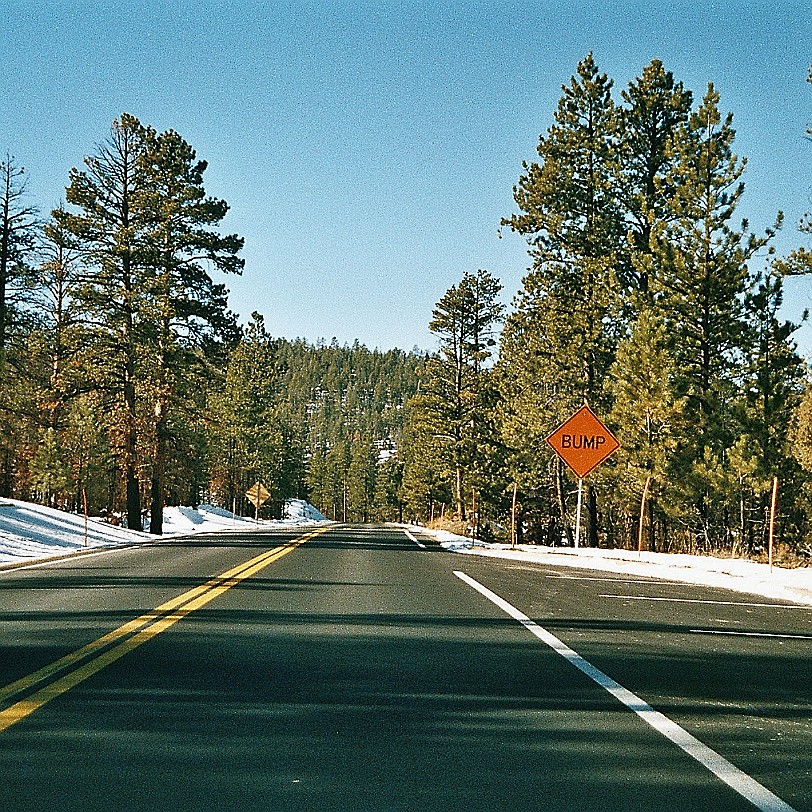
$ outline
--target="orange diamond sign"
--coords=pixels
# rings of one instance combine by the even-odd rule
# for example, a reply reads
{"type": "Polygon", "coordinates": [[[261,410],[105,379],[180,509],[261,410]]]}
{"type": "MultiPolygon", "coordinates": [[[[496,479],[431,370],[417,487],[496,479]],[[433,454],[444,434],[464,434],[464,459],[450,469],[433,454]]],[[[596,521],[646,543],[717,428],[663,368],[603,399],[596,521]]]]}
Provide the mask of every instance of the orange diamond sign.
{"type": "Polygon", "coordinates": [[[621,446],[616,438],[586,404],[546,438],[547,443],[571,469],[581,480],[621,446]]]}

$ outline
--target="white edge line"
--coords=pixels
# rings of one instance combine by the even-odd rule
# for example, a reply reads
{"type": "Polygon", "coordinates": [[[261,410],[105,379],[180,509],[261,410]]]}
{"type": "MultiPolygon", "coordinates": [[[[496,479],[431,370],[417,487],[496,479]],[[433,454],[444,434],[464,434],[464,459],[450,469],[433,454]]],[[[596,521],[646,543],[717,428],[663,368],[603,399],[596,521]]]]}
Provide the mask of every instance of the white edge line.
{"type": "Polygon", "coordinates": [[[812,640],[812,635],[771,633],[757,632],[749,632],[728,630],[689,629],[691,633],[708,635],[735,636],[763,638],[773,638],[793,640],[812,640]]]}
{"type": "Polygon", "coordinates": [[[409,530],[403,528],[403,531],[408,538],[412,541],[419,547],[422,549],[427,549],[425,545],[418,540],[409,530]]]}
{"type": "Polygon", "coordinates": [[[62,563],[74,559],[82,559],[128,549],[132,549],[143,546],[151,540],[145,542],[125,543],[120,545],[106,546],[95,549],[91,548],[81,548],[67,553],[44,557],[40,559],[33,559],[26,563],[3,562],[0,566],[0,575],[7,573],[13,573],[34,568],[62,563]]]}
{"type": "Polygon", "coordinates": [[[621,600],[633,600],[647,602],[666,602],[734,606],[739,606],[753,608],[766,608],[790,610],[802,610],[811,611],[812,607],[805,605],[795,604],[761,603],[737,601],[727,601],[650,596],[636,595],[620,595],[602,594],[598,596],[602,598],[621,600]]]}
{"type": "Polygon", "coordinates": [[[750,776],[742,771],[646,702],[605,674],[556,637],[498,595],[461,571],[453,571],[456,576],[524,626],[529,631],[636,714],[651,727],[676,745],[740,795],[764,812],[796,812],[793,808],[750,776]]]}
{"type": "MultiPolygon", "coordinates": [[[[613,577],[582,576],[561,574],[551,570],[544,570],[544,575],[552,579],[567,580],[592,581],[602,582],[640,584],[640,579],[625,578],[621,577],[611,578],[613,577]]],[[[672,580],[657,580],[648,578],[642,582],[646,585],[662,585],[673,586],[676,582],[672,580]]]]}

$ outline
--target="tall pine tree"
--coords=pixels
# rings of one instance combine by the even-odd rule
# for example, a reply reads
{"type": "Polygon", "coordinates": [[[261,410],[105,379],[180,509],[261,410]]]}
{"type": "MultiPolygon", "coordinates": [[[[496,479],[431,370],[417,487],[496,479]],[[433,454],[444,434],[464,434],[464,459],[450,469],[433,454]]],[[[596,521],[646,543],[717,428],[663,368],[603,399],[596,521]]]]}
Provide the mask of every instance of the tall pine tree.
{"type": "Polygon", "coordinates": [[[723,496],[714,492],[717,472],[736,433],[731,405],[735,397],[735,380],[746,334],[743,307],[749,280],[748,263],[773,235],[771,229],[763,238],[751,233],[745,220],[737,230],[731,222],[745,188],[741,178],[746,162],[733,153],[734,130],[730,113],[723,119],[718,108],[719,94],[711,84],[701,103],[673,143],[668,183],[674,188],[666,219],[655,225],[652,235],[652,262],[657,268],[656,302],[669,332],[671,347],[678,368],[677,395],[686,399],[687,432],[676,462],[675,479],[685,484],[684,497],[691,527],[704,546],[713,546],[712,534],[725,520],[718,507],[723,496]]]}
{"type": "Polygon", "coordinates": [[[218,341],[233,341],[238,337],[235,318],[227,309],[227,291],[224,285],[214,283],[210,271],[241,273],[244,262],[238,255],[244,241],[236,235],[221,235],[217,229],[229,209],[226,202],[206,196],[203,178],[208,163],[197,159],[193,148],[176,132],[170,130],[159,135],[148,132],[140,158],[144,182],[138,201],[145,213],[144,229],[139,235],[142,259],[146,266],[144,333],[148,340],[147,373],[150,379],[155,438],[150,497],[150,533],[161,534],[170,434],[170,409],[183,403],[182,380],[191,377],[199,382],[206,371],[207,355],[218,341]]]}
{"type": "Polygon", "coordinates": [[[455,509],[459,520],[466,520],[467,489],[479,487],[489,433],[486,424],[487,410],[484,399],[488,390],[485,382],[488,372],[485,365],[495,345],[493,333],[501,319],[504,308],[498,298],[502,286],[488,271],[480,270],[476,273],[466,272],[458,285],[453,285],[436,304],[429,327],[439,341],[439,352],[427,364],[424,391],[411,406],[419,422],[449,449],[453,471],[455,509]]]}
{"type": "Polygon", "coordinates": [[[14,304],[22,298],[32,275],[32,263],[38,230],[37,209],[26,201],[27,189],[25,170],[8,154],[0,163],[0,379],[3,375],[3,368],[14,312],[14,304]]]}
{"type": "Polygon", "coordinates": [[[660,60],[654,59],[620,95],[626,105],[619,110],[618,164],[619,178],[618,189],[620,201],[625,211],[630,236],[631,264],[623,257],[622,274],[627,289],[639,291],[647,301],[650,293],[651,253],[650,245],[653,226],[669,218],[668,203],[676,192],[668,180],[675,156],[671,148],[674,137],[688,118],[692,103],[692,94],[667,71],[660,60]]]}
{"type": "Polygon", "coordinates": [[[146,204],[147,180],[142,156],[152,132],[131,115],[123,114],[112,126],[108,137],[95,154],[86,158],[84,170],[72,169],[65,197],[79,212],[54,212],[54,216],[82,247],[86,270],[84,283],[77,291],[93,340],[92,374],[98,387],[108,392],[115,415],[114,441],[125,485],[127,527],[142,530],[138,435],[139,407],[137,383],[143,369],[145,339],[140,328],[144,321],[141,317],[149,295],[143,236],[148,220],[146,204]]]}
{"type": "MultiPolygon", "coordinates": [[[[537,145],[540,162],[527,165],[513,194],[520,211],[502,222],[527,237],[533,266],[517,299],[516,311],[507,324],[507,339],[502,348],[502,395],[509,400],[524,398],[526,408],[536,392],[536,409],[545,412],[536,422],[545,425],[548,432],[573,409],[585,402],[602,406],[604,394],[603,382],[612,361],[620,332],[621,289],[617,272],[625,254],[625,225],[617,191],[618,165],[617,139],[619,119],[611,94],[612,82],[598,70],[591,53],[579,65],[570,83],[564,87],[552,125],[537,145]],[[543,374],[537,386],[523,369],[528,365],[543,374]]],[[[587,497],[589,540],[594,546],[598,538],[596,493],[590,486],[587,497]]],[[[556,489],[563,525],[567,527],[563,480],[560,467],[556,471],[556,489]]],[[[530,419],[524,410],[507,405],[507,413],[515,422],[530,419]]]]}
{"type": "Polygon", "coordinates": [[[606,385],[615,400],[610,418],[617,429],[621,447],[615,458],[616,465],[612,479],[618,485],[617,496],[624,500],[623,511],[647,528],[650,549],[655,549],[654,516],[655,495],[667,491],[670,459],[676,448],[681,429],[681,419],[684,402],[675,396],[676,365],[669,349],[665,326],[655,310],[645,307],[640,313],[629,334],[620,344],[606,385]]]}
{"type": "Polygon", "coordinates": [[[224,381],[211,393],[209,402],[212,461],[212,486],[216,499],[230,508],[242,499],[245,491],[259,479],[274,498],[278,497],[278,471],[283,453],[276,412],[282,386],[281,372],[271,338],[268,334],[262,316],[254,312],[251,322],[244,328],[242,341],[232,351],[224,381]]]}

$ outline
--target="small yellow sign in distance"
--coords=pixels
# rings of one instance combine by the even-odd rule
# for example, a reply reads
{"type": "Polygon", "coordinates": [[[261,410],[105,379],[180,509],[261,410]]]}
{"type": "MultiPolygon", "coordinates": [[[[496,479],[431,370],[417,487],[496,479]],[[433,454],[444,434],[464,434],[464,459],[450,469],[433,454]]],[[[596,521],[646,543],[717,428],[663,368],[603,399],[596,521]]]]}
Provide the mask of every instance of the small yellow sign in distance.
{"type": "Polygon", "coordinates": [[[270,494],[263,484],[257,481],[252,487],[247,490],[245,494],[248,499],[258,508],[269,498],[270,494]]]}

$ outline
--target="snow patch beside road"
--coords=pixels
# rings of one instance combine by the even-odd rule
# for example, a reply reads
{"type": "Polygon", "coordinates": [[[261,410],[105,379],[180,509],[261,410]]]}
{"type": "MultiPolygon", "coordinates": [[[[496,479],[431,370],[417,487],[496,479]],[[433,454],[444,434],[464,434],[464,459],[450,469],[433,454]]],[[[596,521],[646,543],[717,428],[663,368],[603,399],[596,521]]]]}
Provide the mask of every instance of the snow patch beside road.
{"type": "MultiPolygon", "coordinates": [[[[99,548],[120,546],[154,541],[158,538],[147,533],[114,526],[95,518],[88,519],[86,539],[84,517],[43,506],[12,499],[1,499],[0,504],[0,566],[17,564],[99,548]]],[[[327,521],[315,508],[302,500],[291,500],[285,504],[285,518],[281,520],[256,522],[252,519],[233,515],[228,511],[204,504],[197,508],[181,507],[168,507],[164,509],[163,536],[176,536],[194,533],[261,528],[279,528],[323,523],[327,521]]]]}

